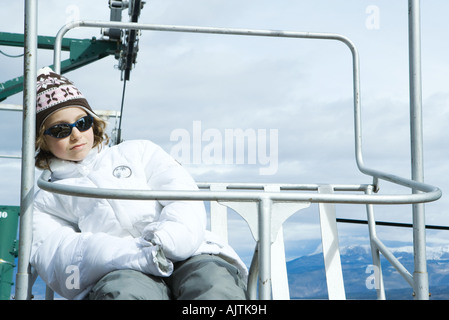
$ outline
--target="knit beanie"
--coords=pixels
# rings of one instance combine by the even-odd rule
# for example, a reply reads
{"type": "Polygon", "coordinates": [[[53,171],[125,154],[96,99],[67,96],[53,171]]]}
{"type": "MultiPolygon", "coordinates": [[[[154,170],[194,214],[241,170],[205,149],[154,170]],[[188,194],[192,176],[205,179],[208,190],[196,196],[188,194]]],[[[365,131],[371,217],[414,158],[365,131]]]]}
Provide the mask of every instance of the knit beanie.
{"type": "Polygon", "coordinates": [[[89,114],[95,117],[97,117],[82,94],[74,85],[70,80],[56,73],[48,67],[38,70],[37,81],[36,114],[36,135],[37,135],[46,119],[53,113],[64,108],[75,106],[82,108],[89,114]]]}

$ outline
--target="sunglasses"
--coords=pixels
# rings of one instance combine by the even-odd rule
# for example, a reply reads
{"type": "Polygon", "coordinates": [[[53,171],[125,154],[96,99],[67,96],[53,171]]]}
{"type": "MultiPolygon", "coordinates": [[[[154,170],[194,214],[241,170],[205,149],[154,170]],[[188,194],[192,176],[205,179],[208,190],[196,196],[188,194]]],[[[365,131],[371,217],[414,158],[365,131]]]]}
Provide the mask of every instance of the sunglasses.
{"type": "Polygon", "coordinates": [[[75,122],[71,124],[66,123],[54,125],[43,132],[45,134],[55,138],[61,139],[70,136],[72,132],[73,127],[75,127],[81,132],[86,131],[92,127],[94,120],[92,116],[86,115],[75,122]]]}

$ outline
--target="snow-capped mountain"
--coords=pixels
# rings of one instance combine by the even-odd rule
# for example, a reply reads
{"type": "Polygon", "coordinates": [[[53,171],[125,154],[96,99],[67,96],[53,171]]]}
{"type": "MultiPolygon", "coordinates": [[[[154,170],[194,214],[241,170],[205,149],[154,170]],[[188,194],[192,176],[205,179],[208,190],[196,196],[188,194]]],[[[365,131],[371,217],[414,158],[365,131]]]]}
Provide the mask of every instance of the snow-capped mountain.
{"type": "MultiPolygon", "coordinates": [[[[322,251],[318,250],[312,254],[300,257],[287,262],[287,268],[291,299],[327,299],[327,289],[322,251]]],[[[376,299],[376,292],[372,285],[372,278],[373,274],[371,252],[369,245],[359,245],[340,248],[342,267],[347,299],[376,299]]],[[[427,247],[428,267],[431,299],[449,299],[449,246],[442,247],[427,247]]],[[[413,299],[413,291],[408,284],[389,262],[382,258],[382,266],[387,299],[413,299]]],[[[409,246],[389,248],[411,273],[413,273],[413,248],[409,246]]],[[[33,289],[36,300],[44,299],[45,285],[39,277],[33,289]]]]}
{"type": "MultiPolygon", "coordinates": [[[[347,299],[376,299],[376,293],[373,283],[373,270],[370,246],[351,246],[341,248],[341,258],[346,295],[347,299]]],[[[322,251],[311,255],[301,257],[288,262],[287,267],[291,297],[298,299],[320,298],[327,299],[327,289],[322,251]]],[[[429,280],[431,299],[449,299],[449,246],[446,247],[427,248],[429,280]]],[[[413,290],[410,286],[387,260],[382,257],[381,260],[387,299],[413,299],[413,290]]],[[[390,249],[409,272],[413,273],[414,258],[412,246],[390,249]]]]}

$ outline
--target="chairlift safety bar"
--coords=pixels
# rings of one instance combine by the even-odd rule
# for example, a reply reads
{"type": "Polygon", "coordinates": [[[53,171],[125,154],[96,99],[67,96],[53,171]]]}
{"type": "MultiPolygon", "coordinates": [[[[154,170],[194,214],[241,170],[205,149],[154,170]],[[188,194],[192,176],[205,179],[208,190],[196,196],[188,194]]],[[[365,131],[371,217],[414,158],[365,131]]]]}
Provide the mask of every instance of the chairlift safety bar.
{"type": "MultiPolygon", "coordinates": [[[[54,65],[56,74],[60,71],[61,49],[62,39],[69,30],[80,27],[113,28],[177,32],[254,36],[336,40],[345,43],[352,53],[353,77],[354,115],[355,149],[357,165],[360,171],[365,174],[373,177],[375,186],[379,179],[387,181],[407,187],[420,192],[415,194],[401,195],[323,195],[313,194],[305,196],[279,195],[273,195],[273,201],[277,198],[288,199],[295,201],[305,200],[315,202],[356,203],[387,204],[407,204],[429,202],[439,199],[442,193],[439,188],[427,184],[369,168],[364,165],[362,150],[362,144],[360,86],[359,55],[353,42],[345,36],[331,33],[321,33],[286,31],[223,28],[191,26],[161,25],[103,21],[74,21],[63,26],[59,31],[55,39],[54,65]]],[[[107,190],[83,188],[70,188],[70,192],[76,192],[79,196],[82,192],[85,196],[92,194],[113,196],[112,193],[117,192],[121,197],[132,198],[131,192],[140,198],[159,196],[166,197],[172,197],[167,194],[159,193],[154,191],[141,193],[135,190],[128,192],[124,190],[107,190]]],[[[186,192],[180,192],[176,195],[184,198],[192,196],[196,199],[207,195],[186,192]]],[[[55,192],[60,188],[61,192],[65,187],[59,186],[50,188],[55,192]]],[[[41,179],[40,182],[45,189],[51,187],[41,179]]],[[[242,196],[244,199],[250,195],[242,196]]]]}

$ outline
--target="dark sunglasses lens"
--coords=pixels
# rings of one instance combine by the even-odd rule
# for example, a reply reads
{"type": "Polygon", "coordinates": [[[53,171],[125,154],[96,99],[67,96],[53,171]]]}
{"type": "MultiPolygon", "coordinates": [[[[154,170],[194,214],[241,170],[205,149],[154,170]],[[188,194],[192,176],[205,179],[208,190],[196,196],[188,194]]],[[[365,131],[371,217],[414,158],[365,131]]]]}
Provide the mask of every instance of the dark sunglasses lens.
{"type": "Polygon", "coordinates": [[[90,116],[85,116],[77,121],[75,125],[78,130],[81,131],[85,131],[91,128],[91,127],[93,123],[93,118],[90,116]]]}
{"type": "Polygon", "coordinates": [[[62,138],[66,137],[71,134],[71,128],[69,125],[65,124],[61,124],[51,127],[49,130],[49,135],[54,137],[57,138],[62,138]]]}

